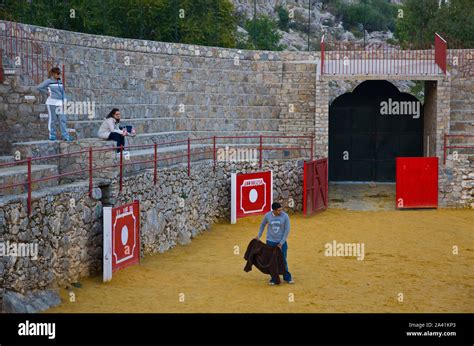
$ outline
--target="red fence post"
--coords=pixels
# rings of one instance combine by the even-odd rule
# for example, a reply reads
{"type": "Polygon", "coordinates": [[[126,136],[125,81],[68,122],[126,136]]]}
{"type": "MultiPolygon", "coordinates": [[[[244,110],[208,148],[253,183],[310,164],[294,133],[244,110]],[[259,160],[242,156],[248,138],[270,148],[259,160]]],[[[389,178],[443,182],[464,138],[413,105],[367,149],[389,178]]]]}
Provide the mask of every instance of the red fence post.
{"type": "Polygon", "coordinates": [[[32,185],[32,181],[31,162],[31,157],[29,157],[27,163],[27,183],[28,187],[27,200],[27,204],[28,216],[32,215],[31,214],[31,203],[32,185]]]}
{"type": "Polygon", "coordinates": [[[154,185],[156,185],[157,181],[157,144],[155,141],[154,146],[154,185]]]}
{"type": "Polygon", "coordinates": [[[89,147],[89,196],[92,197],[93,181],[93,156],[92,158],[93,152],[92,147],[89,147]]]}
{"type": "Polygon", "coordinates": [[[188,136],[187,145],[187,154],[188,166],[187,164],[188,168],[188,178],[190,175],[190,155],[191,157],[190,148],[190,139],[188,136]]]}
{"type": "Polygon", "coordinates": [[[123,178],[123,145],[121,145],[120,148],[120,169],[119,182],[120,186],[119,187],[119,191],[122,192],[123,178]]]}
{"type": "Polygon", "coordinates": [[[216,136],[213,136],[213,170],[215,173],[216,167],[216,136]]]}
{"type": "Polygon", "coordinates": [[[259,142],[259,167],[262,168],[263,158],[263,137],[264,136],[260,135],[259,142]]]}

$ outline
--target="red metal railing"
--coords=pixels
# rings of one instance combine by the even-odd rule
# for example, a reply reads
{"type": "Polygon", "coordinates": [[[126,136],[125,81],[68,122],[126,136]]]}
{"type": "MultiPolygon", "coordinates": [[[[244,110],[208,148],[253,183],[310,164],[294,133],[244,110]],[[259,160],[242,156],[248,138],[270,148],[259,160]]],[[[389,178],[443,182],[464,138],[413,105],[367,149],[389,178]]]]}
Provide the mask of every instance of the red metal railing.
{"type": "MultiPolygon", "coordinates": [[[[87,173],[89,185],[89,195],[92,196],[93,182],[93,176],[94,172],[117,168],[119,169],[119,191],[122,191],[123,185],[124,167],[139,164],[153,164],[153,184],[157,185],[158,162],[181,158],[186,158],[187,162],[188,177],[191,173],[191,157],[194,155],[202,155],[212,153],[213,169],[215,172],[217,159],[217,141],[220,139],[258,139],[259,165],[262,169],[263,161],[263,152],[273,150],[301,150],[310,152],[309,159],[312,160],[314,156],[314,137],[310,136],[216,136],[204,138],[198,138],[158,143],[136,145],[124,147],[120,147],[119,164],[100,166],[94,166],[94,153],[109,151],[116,151],[117,147],[97,148],[93,147],[75,152],[37,157],[29,157],[22,160],[10,162],[0,163],[0,168],[27,164],[27,181],[8,185],[0,186],[0,191],[26,185],[27,189],[27,196],[28,216],[31,212],[31,207],[33,184],[54,179],[58,179],[83,173],[87,173]],[[37,179],[33,179],[32,174],[32,162],[69,157],[84,154],[88,155],[87,168],[61,174],[51,175],[37,179]],[[153,149],[153,159],[128,162],[124,162],[124,150],[148,149],[153,149]],[[301,139],[310,141],[310,147],[300,146],[264,146],[264,139],[301,139]],[[158,147],[173,145],[177,144],[187,144],[186,153],[172,156],[166,156],[162,158],[158,156],[158,147]],[[212,140],[212,149],[193,153],[191,143],[196,142],[209,141],[212,140]]],[[[249,149],[257,143],[244,143],[249,149]]]]}
{"type": "Polygon", "coordinates": [[[37,84],[47,77],[51,68],[57,66],[62,66],[62,82],[65,86],[65,71],[64,64],[60,64],[58,60],[51,56],[32,38],[30,33],[23,28],[20,24],[13,21],[0,21],[0,36],[1,52],[5,57],[9,58],[15,67],[19,68],[37,84]]]}
{"type": "Polygon", "coordinates": [[[370,43],[366,44],[357,42],[338,41],[324,35],[321,40],[321,74],[338,75],[433,75],[446,74],[446,41],[442,39],[440,35],[436,34],[434,47],[430,46],[423,49],[402,49],[398,46],[392,45],[385,42],[370,43]]]}
{"type": "Polygon", "coordinates": [[[454,135],[444,134],[444,142],[443,147],[444,145],[444,150],[443,165],[445,165],[446,164],[447,152],[449,149],[474,149],[474,145],[470,145],[466,146],[462,145],[461,146],[457,145],[448,145],[448,142],[449,138],[474,138],[474,135],[454,135]]]}

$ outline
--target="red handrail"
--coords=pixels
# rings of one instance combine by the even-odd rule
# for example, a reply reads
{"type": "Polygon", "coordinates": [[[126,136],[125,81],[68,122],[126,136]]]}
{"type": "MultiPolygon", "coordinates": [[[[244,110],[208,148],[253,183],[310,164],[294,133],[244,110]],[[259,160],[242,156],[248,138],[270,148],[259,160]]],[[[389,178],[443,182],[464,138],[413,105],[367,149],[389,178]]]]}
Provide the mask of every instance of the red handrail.
{"type": "MultiPolygon", "coordinates": [[[[93,181],[93,172],[119,167],[119,191],[122,192],[123,186],[123,167],[139,164],[149,164],[153,163],[154,173],[153,181],[155,186],[157,181],[157,166],[159,161],[166,161],[178,158],[187,157],[187,165],[188,177],[191,173],[191,155],[213,153],[213,169],[215,172],[216,162],[217,140],[221,138],[226,139],[234,138],[238,139],[245,138],[259,138],[258,149],[260,153],[259,158],[260,167],[262,167],[263,161],[263,151],[268,150],[310,150],[312,160],[313,156],[313,145],[314,137],[297,135],[293,136],[286,136],[282,135],[268,136],[260,135],[258,136],[218,136],[172,141],[159,143],[160,146],[179,143],[187,143],[185,154],[170,156],[158,157],[158,143],[136,145],[124,147],[124,146],[119,147],[120,159],[118,164],[102,166],[94,166],[93,152],[116,151],[117,147],[102,148],[92,147],[83,150],[67,153],[48,155],[20,160],[11,162],[0,163],[0,168],[14,165],[27,164],[27,185],[28,189],[27,194],[28,215],[31,215],[32,188],[32,184],[82,173],[88,173],[89,191],[89,196],[92,197],[93,181]],[[41,160],[62,158],[88,153],[88,161],[87,168],[75,171],[52,175],[38,179],[32,179],[32,162],[41,160]],[[312,141],[310,147],[299,146],[287,147],[289,146],[281,147],[264,146],[262,141],[266,138],[277,139],[277,138],[298,139],[304,139],[312,141]],[[138,149],[140,148],[153,148],[153,159],[136,161],[124,163],[123,156],[124,149],[138,149]],[[212,140],[212,149],[201,151],[197,153],[191,153],[191,143],[207,140],[212,140]]],[[[24,182],[0,186],[1,190],[24,185],[24,182]]]]}
{"type": "Polygon", "coordinates": [[[429,46],[415,49],[412,47],[397,46],[383,42],[379,44],[364,44],[356,42],[338,41],[332,36],[325,34],[322,38],[320,43],[321,53],[321,75],[327,74],[334,75],[371,75],[375,74],[400,75],[431,75],[446,74],[446,64],[447,44],[445,40],[437,33],[434,39],[434,43],[429,46]]]}
{"type": "MultiPolygon", "coordinates": [[[[18,58],[20,63],[18,66],[36,83],[39,83],[48,75],[50,68],[55,65],[55,59],[44,51],[42,46],[36,42],[31,36],[31,34],[18,23],[13,20],[11,16],[7,15],[2,21],[3,24],[1,32],[1,39],[2,54],[5,53],[5,55],[16,62],[18,58]]],[[[65,88],[66,82],[65,67],[62,63],[62,83],[65,88]]]]}
{"type": "Polygon", "coordinates": [[[449,138],[465,138],[474,137],[474,135],[456,135],[444,134],[444,140],[443,138],[444,144],[443,143],[444,148],[443,165],[447,164],[446,163],[447,151],[449,149],[465,149],[474,148],[474,145],[468,146],[451,146],[447,145],[447,142],[449,138]]]}

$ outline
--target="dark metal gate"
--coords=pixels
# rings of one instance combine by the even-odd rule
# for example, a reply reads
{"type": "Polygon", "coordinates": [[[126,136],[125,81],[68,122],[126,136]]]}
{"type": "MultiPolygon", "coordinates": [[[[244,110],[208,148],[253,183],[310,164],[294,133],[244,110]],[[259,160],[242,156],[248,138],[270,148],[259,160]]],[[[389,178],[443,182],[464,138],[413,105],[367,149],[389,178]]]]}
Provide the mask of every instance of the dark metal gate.
{"type": "Polygon", "coordinates": [[[399,156],[408,157],[414,157],[423,156],[423,107],[414,96],[399,92],[395,86],[386,81],[367,81],[360,84],[353,92],[344,94],[335,99],[329,109],[329,177],[331,181],[364,181],[395,182],[395,158],[399,156]],[[401,105],[411,110],[407,114],[383,114],[401,105]]]}
{"type": "Polygon", "coordinates": [[[328,162],[327,158],[325,158],[304,163],[303,195],[303,211],[304,215],[309,215],[318,212],[326,210],[328,205],[328,162]]]}

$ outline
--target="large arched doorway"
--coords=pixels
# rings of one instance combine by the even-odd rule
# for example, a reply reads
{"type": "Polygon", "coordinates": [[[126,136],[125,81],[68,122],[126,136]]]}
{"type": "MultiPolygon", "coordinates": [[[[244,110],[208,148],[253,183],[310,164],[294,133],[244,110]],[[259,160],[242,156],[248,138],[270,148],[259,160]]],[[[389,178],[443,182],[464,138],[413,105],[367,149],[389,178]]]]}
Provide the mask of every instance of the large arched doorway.
{"type": "Polygon", "coordinates": [[[344,94],[335,99],[329,107],[329,181],[364,181],[391,182],[395,181],[395,157],[400,156],[406,157],[423,156],[423,107],[416,97],[406,93],[401,93],[391,82],[378,81],[366,81],[357,86],[353,92],[344,94]]]}

